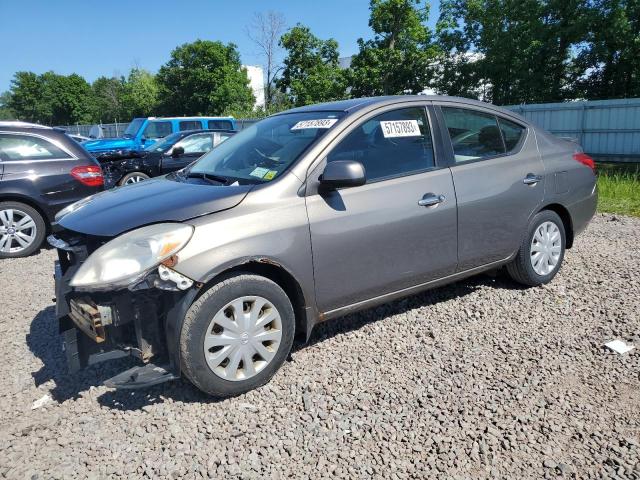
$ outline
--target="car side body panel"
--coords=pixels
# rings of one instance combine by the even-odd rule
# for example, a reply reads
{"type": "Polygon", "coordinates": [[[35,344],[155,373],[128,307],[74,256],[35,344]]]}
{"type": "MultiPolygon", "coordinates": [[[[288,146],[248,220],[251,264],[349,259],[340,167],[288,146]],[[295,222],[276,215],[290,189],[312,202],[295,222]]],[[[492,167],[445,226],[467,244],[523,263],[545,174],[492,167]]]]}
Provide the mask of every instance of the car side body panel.
{"type": "Polygon", "coordinates": [[[232,209],[194,219],[188,222],[195,227],[193,237],[186,247],[178,253],[179,261],[174,270],[198,282],[207,283],[226,270],[251,262],[266,263],[282,268],[296,279],[302,290],[306,307],[315,307],[314,280],[310,237],[304,197],[284,194],[301,188],[302,182],[294,176],[285,176],[276,183],[256,186],[242,202],[242,210],[232,209]]]}

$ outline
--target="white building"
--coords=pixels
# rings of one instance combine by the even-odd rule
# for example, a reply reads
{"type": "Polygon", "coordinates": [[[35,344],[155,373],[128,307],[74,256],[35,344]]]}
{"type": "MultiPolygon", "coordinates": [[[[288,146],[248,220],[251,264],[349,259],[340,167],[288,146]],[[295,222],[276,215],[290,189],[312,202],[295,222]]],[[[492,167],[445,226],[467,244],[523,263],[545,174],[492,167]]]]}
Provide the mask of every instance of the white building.
{"type": "Polygon", "coordinates": [[[263,70],[261,66],[249,65],[243,65],[247,72],[247,75],[250,81],[250,86],[253,92],[255,99],[254,109],[257,108],[263,108],[265,105],[264,78],[263,70]]]}

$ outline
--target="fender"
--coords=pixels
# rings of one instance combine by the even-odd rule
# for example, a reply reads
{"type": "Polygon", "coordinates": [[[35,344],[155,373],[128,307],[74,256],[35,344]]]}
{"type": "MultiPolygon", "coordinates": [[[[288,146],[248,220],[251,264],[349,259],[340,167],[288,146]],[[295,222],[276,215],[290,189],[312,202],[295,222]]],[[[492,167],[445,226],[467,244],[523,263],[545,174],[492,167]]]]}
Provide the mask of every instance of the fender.
{"type": "Polygon", "coordinates": [[[296,326],[306,343],[310,337],[314,326],[322,321],[321,315],[317,311],[314,294],[304,291],[300,283],[287,267],[278,261],[268,256],[245,256],[224,263],[209,271],[206,276],[189,289],[180,301],[176,302],[167,314],[165,322],[165,331],[167,343],[167,349],[172,373],[180,375],[181,369],[179,351],[180,336],[184,319],[188,310],[198,296],[213,280],[226,272],[233,270],[241,270],[243,266],[248,266],[247,270],[251,271],[250,265],[268,265],[276,268],[287,274],[295,283],[301,294],[302,305],[297,313],[301,318],[296,318],[296,326]]]}

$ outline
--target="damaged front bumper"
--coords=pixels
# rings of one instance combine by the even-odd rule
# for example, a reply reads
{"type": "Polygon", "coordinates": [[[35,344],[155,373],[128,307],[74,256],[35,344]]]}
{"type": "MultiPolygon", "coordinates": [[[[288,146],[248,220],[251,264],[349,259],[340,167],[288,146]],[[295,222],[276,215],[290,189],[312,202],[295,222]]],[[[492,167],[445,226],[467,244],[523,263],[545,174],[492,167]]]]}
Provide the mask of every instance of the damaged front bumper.
{"type": "Polygon", "coordinates": [[[128,288],[105,292],[78,292],[69,285],[72,277],[90,252],[85,244],[80,243],[73,245],[57,238],[48,239],[58,250],[59,259],[55,265],[56,312],[69,372],[73,373],[92,364],[128,356],[137,358],[140,364],[104,382],[108,386],[118,388],[140,388],[179,378],[181,369],[178,354],[179,334],[186,311],[197,294],[198,286],[173,270],[164,266],[152,272],[141,282],[128,288]]]}

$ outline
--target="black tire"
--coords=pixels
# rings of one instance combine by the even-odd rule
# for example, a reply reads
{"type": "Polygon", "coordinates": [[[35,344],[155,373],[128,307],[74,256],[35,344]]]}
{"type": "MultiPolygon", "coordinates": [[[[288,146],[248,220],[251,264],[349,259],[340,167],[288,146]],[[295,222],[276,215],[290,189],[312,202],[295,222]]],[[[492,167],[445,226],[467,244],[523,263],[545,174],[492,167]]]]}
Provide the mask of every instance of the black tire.
{"type": "Polygon", "coordinates": [[[117,184],[121,186],[126,185],[129,180],[136,177],[140,177],[141,179],[146,180],[150,178],[146,173],[140,172],[133,172],[126,174],[117,184]]]}
{"type": "Polygon", "coordinates": [[[291,302],[284,291],[274,282],[266,278],[248,273],[237,273],[212,286],[193,303],[186,314],[180,337],[180,357],[183,374],[200,390],[215,397],[229,397],[244,393],[267,383],[288,357],[293,343],[295,326],[295,316],[291,302]],[[244,296],[262,296],[274,305],[280,315],[282,326],[282,335],[278,349],[274,357],[263,369],[253,376],[243,380],[227,380],[217,375],[207,364],[203,346],[209,324],[218,311],[234,300],[244,296]]]}
{"type": "Polygon", "coordinates": [[[507,265],[507,272],[514,281],[527,286],[536,286],[548,283],[553,279],[560,269],[564,258],[566,243],[566,235],[564,225],[561,219],[555,212],[548,210],[543,210],[535,215],[530,221],[516,257],[511,263],[507,265]],[[531,260],[531,246],[534,234],[539,227],[546,222],[553,222],[559,229],[561,242],[559,258],[555,267],[551,272],[545,275],[538,274],[534,269],[531,260]]]}
{"type": "MultiPolygon", "coordinates": [[[[45,221],[40,213],[32,207],[24,203],[12,201],[7,201],[3,202],[0,202],[0,211],[12,209],[11,210],[22,212],[30,216],[33,220],[35,224],[35,237],[33,242],[29,246],[22,250],[17,252],[4,252],[0,251],[0,259],[5,258],[16,258],[29,256],[40,249],[45,238],[47,229],[45,221]]],[[[0,234],[0,239],[2,239],[2,234],[0,234]]]]}

